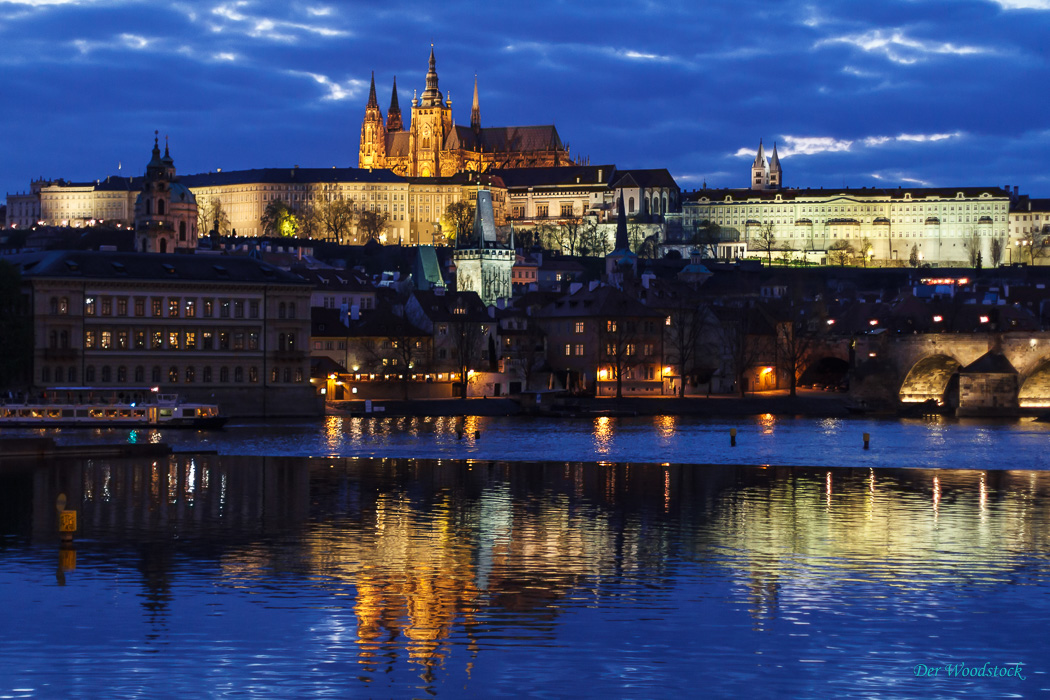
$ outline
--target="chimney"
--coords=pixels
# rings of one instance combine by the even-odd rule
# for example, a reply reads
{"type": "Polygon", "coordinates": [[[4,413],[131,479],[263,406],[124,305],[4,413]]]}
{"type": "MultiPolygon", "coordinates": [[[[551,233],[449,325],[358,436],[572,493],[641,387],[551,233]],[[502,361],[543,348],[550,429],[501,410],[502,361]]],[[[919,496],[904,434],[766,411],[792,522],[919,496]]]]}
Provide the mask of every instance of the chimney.
{"type": "Polygon", "coordinates": [[[599,167],[598,171],[597,182],[600,183],[603,181],[603,169],[599,167]]]}

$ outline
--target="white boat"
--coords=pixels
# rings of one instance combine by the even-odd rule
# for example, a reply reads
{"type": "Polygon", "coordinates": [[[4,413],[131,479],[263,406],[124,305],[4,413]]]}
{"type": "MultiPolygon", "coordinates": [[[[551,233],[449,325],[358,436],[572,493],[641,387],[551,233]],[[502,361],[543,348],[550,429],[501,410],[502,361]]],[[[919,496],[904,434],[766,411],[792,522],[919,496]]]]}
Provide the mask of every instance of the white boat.
{"type": "Polygon", "coordinates": [[[22,399],[0,399],[0,427],[161,427],[220,428],[228,419],[220,415],[218,405],[180,401],[177,394],[160,393],[158,387],[144,388],[102,389],[94,387],[57,387],[48,389],[39,396],[22,399]]]}

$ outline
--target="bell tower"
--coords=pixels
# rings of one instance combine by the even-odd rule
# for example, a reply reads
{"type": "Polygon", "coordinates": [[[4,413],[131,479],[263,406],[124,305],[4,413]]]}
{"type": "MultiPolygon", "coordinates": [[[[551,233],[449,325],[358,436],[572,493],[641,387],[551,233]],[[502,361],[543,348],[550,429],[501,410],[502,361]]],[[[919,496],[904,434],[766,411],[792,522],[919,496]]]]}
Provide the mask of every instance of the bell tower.
{"type": "Polygon", "coordinates": [[[373,71],[371,81],[369,97],[361,130],[359,157],[359,168],[385,168],[386,128],[383,115],[376,96],[374,76],[373,71]]]}
{"type": "Polygon", "coordinates": [[[409,167],[409,175],[419,177],[435,177],[454,174],[455,166],[454,162],[443,163],[441,157],[446,139],[452,128],[451,108],[438,88],[438,77],[434,49],[432,44],[426,81],[426,88],[420,96],[418,105],[414,99],[410,128],[412,136],[412,161],[409,167]]]}

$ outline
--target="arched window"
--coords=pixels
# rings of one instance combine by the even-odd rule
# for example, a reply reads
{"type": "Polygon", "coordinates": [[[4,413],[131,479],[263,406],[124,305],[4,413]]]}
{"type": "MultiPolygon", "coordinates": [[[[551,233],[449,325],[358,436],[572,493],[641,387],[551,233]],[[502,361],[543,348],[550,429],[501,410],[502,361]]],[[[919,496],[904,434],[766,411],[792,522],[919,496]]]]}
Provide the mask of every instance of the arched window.
{"type": "Polygon", "coordinates": [[[49,334],[49,341],[48,348],[58,348],[58,335],[57,331],[53,330],[49,334]]]}
{"type": "Polygon", "coordinates": [[[277,368],[273,368],[271,373],[271,377],[270,379],[271,383],[277,383],[279,380],[279,371],[277,368]]]}
{"type": "Polygon", "coordinates": [[[52,315],[58,315],[58,297],[51,297],[49,303],[49,310],[52,315]]]}
{"type": "Polygon", "coordinates": [[[234,370],[234,379],[235,383],[242,383],[244,380],[244,376],[243,367],[237,366],[234,370]]]}
{"type": "Polygon", "coordinates": [[[202,381],[205,383],[212,383],[212,369],[210,366],[206,366],[203,370],[202,375],[202,381]]]}
{"type": "Polygon", "coordinates": [[[291,368],[289,367],[284,368],[283,377],[285,383],[291,383],[291,368]]]}
{"type": "Polygon", "coordinates": [[[634,197],[630,197],[629,200],[629,206],[628,213],[632,213],[632,215],[635,211],[635,202],[634,197]]]}
{"type": "Polygon", "coordinates": [[[287,333],[287,348],[290,352],[295,350],[296,334],[294,333],[287,333]]]}
{"type": "Polygon", "coordinates": [[[151,381],[155,384],[159,384],[161,380],[161,368],[158,366],[154,366],[151,371],[151,381]]]}
{"type": "Polygon", "coordinates": [[[71,384],[76,382],[77,373],[75,367],[69,367],[67,371],[67,382],[71,383],[71,384]]]}
{"type": "Polygon", "coordinates": [[[102,367],[101,372],[101,383],[112,383],[112,374],[111,367],[107,365],[102,367]]]}
{"type": "Polygon", "coordinates": [[[168,379],[169,383],[178,383],[179,379],[179,369],[175,366],[171,366],[169,369],[168,379]]]}
{"type": "Polygon", "coordinates": [[[162,238],[160,240],[159,248],[159,252],[162,253],[166,253],[167,251],[167,243],[166,239],[162,238]]]}
{"type": "Polygon", "coordinates": [[[46,366],[41,369],[41,381],[44,383],[49,383],[51,380],[51,368],[46,366]]]}
{"type": "Polygon", "coordinates": [[[292,319],[296,318],[296,306],[294,302],[290,302],[288,305],[288,319],[292,319]]]}
{"type": "Polygon", "coordinates": [[[220,368],[220,383],[229,383],[229,371],[228,367],[224,367],[220,368]]]}
{"type": "Polygon", "coordinates": [[[186,224],[184,220],[179,223],[179,241],[186,241],[186,224]]]}
{"type": "Polygon", "coordinates": [[[122,365],[117,367],[117,371],[116,375],[118,383],[127,383],[127,367],[122,365]]]}
{"type": "Polygon", "coordinates": [[[282,319],[286,318],[286,305],[284,302],[280,302],[278,306],[278,318],[282,319]]]}
{"type": "Polygon", "coordinates": [[[258,368],[254,366],[249,368],[249,373],[248,375],[250,383],[258,383],[258,368]]]}
{"type": "Polygon", "coordinates": [[[193,366],[188,366],[185,370],[185,383],[193,383],[195,379],[195,370],[193,366]]]}
{"type": "Polygon", "coordinates": [[[134,372],[134,381],[137,383],[141,383],[145,381],[144,376],[144,366],[136,366],[134,372]]]}
{"type": "Polygon", "coordinates": [[[62,330],[60,333],[60,347],[66,350],[69,346],[69,334],[68,330],[62,330]]]}
{"type": "Polygon", "coordinates": [[[95,380],[95,368],[92,366],[88,366],[85,370],[85,383],[92,384],[95,380]]]}
{"type": "Polygon", "coordinates": [[[284,333],[280,333],[278,337],[278,349],[282,351],[287,349],[286,346],[286,336],[284,333]]]}
{"type": "Polygon", "coordinates": [[[165,204],[164,199],[158,197],[157,204],[157,213],[159,216],[163,216],[165,212],[165,204]]]}

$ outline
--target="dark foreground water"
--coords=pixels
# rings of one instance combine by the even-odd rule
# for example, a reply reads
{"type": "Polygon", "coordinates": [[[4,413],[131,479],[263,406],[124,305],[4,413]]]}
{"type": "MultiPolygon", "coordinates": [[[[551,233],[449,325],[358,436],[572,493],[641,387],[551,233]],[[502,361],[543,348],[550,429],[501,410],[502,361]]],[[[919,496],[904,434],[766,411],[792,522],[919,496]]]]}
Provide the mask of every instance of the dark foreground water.
{"type": "Polygon", "coordinates": [[[350,458],[316,459],[177,455],[167,459],[74,461],[0,470],[0,697],[592,697],[1033,697],[1050,691],[1046,630],[1050,617],[1050,472],[1022,470],[756,467],[350,458]],[[59,549],[54,502],[61,491],[78,512],[80,529],[71,549],[59,549]],[[1010,675],[962,676],[984,666],[1010,675]]]}
{"type": "Polygon", "coordinates": [[[703,464],[756,464],[843,467],[911,467],[985,469],[1045,469],[1050,463],[1050,424],[1027,419],[990,421],[944,418],[906,420],[793,418],[768,414],[749,418],[719,419],[668,416],[625,418],[604,417],[567,419],[505,417],[499,418],[333,417],[311,422],[234,423],[222,431],[150,430],[74,430],[22,431],[0,430],[0,438],[11,435],[47,435],[62,443],[166,442],[178,450],[215,450],[224,455],[312,456],[517,460],[550,460],[703,464]],[[737,429],[737,446],[730,447],[731,429],[737,429]],[[870,449],[863,450],[863,434],[870,434],[870,449]]]}

